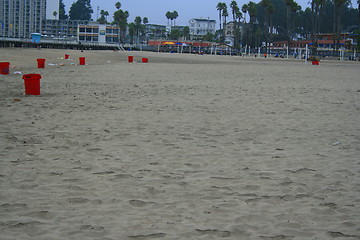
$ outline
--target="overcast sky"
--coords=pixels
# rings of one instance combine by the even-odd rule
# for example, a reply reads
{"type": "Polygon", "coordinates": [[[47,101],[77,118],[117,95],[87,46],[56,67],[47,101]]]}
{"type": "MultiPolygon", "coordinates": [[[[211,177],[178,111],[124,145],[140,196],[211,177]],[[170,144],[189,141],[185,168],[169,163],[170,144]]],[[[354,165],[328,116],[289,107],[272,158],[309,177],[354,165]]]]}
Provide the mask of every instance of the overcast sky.
{"type": "MultiPolygon", "coordinates": [[[[108,20],[111,20],[113,15],[114,10],[116,10],[115,3],[119,1],[122,5],[121,9],[129,11],[130,16],[127,22],[133,22],[136,16],[145,17],[149,18],[149,23],[165,25],[167,24],[167,19],[165,15],[167,11],[172,11],[176,10],[180,16],[176,20],[176,25],[188,25],[188,21],[192,18],[208,18],[216,20],[218,24],[218,13],[216,9],[217,2],[225,2],[229,7],[231,0],[95,0],[91,0],[91,4],[94,11],[93,18],[95,21],[97,17],[97,6],[100,10],[102,9],[110,13],[108,20]]],[[[296,0],[297,3],[301,5],[302,9],[304,9],[309,6],[309,0],[296,0]]],[[[67,15],[71,4],[76,0],[63,0],[66,7],[67,15]]],[[[250,1],[248,0],[236,1],[240,7],[250,1]]],[[[252,0],[257,3],[261,0],[252,0]]],[[[228,10],[231,18],[230,7],[228,10]]],[[[353,4],[357,1],[356,0],[352,0],[353,4]]]]}

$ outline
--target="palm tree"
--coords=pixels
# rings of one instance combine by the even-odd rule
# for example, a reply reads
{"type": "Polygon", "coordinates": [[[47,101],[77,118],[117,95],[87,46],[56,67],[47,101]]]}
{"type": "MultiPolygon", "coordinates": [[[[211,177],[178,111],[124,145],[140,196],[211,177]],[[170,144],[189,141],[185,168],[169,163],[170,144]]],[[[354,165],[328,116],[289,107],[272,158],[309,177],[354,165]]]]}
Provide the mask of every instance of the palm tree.
{"type": "Polygon", "coordinates": [[[101,17],[97,19],[97,21],[98,23],[103,24],[107,23],[107,21],[105,17],[105,15],[106,11],[102,10],[100,12],[101,17]]]}
{"type": "Polygon", "coordinates": [[[187,40],[188,37],[189,39],[190,33],[190,28],[187,26],[186,25],[183,29],[182,34],[185,40],[187,40]]]}
{"type": "Polygon", "coordinates": [[[149,22],[149,21],[147,17],[144,17],[142,21],[144,25],[145,33],[145,39],[147,42],[147,33],[148,33],[146,24],[149,22]]]}
{"type": "Polygon", "coordinates": [[[312,12],[311,21],[311,37],[312,45],[313,55],[316,55],[317,51],[317,34],[319,33],[320,29],[320,17],[322,10],[324,3],[325,5],[325,0],[312,0],[311,3],[311,14],[312,12]]]}
{"type": "Polygon", "coordinates": [[[268,0],[262,0],[260,3],[261,5],[264,9],[264,30],[265,44],[265,54],[267,51],[268,40],[269,26],[269,15],[268,8],[271,4],[272,3],[268,0]]]}
{"type": "Polygon", "coordinates": [[[175,20],[173,24],[173,20],[174,20],[179,16],[177,11],[172,11],[174,12],[167,11],[169,12],[165,12],[167,13],[165,14],[168,20],[168,26],[169,24],[169,19],[171,20],[170,24],[170,28],[172,26],[175,26],[175,20]]]}
{"type": "Polygon", "coordinates": [[[120,2],[116,2],[115,5],[115,7],[119,10],[121,7],[121,3],[120,2]]]}
{"type": "Polygon", "coordinates": [[[225,42],[226,33],[227,17],[229,16],[228,13],[227,7],[225,4],[225,7],[222,12],[223,20],[223,26],[224,24],[223,29],[223,36],[225,42]]]}
{"type": "Polygon", "coordinates": [[[292,21],[294,13],[299,9],[299,5],[293,0],[285,0],[285,1],[287,8],[287,30],[288,46],[290,47],[291,42],[292,28],[292,21]]]}
{"type": "Polygon", "coordinates": [[[236,1],[234,0],[230,3],[230,7],[232,11],[233,20],[234,24],[236,21],[236,17],[239,11],[239,8],[236,1]]]}
{"type": "Polygon", "coordinates": [[[250,21],[249,38],[248,44],[253,47],[254,47],[253,34],[254,31],[253,26],[256,19],[256,3],[255,3],[251,1],[247,4],[248,6],[248,13],[250,17],[250,21]]]}
{"type": "Polygon", "coordinates": [[[340,43],[341,25],[341,20],[343,7],[347,2],[348,4],[348,0],[334,0],[334,29],[335,35],[334,42],[336,45],[336,48],[338,51],[340,43]],[[336,39],[336,43],[335,42],[336,39]]]}
{"type": "Polygon", "coordinates": [[[167,11],[165,15],[167,17],[168,21],[168,26],[169,24],[169,20],[171,17],[171,12],[169,11],[167,11]]]}
{"type": "Polygon", "coordinates": [[[244,13],[244,22],[246,25],[246,14],[248,11],[248,5],[246,4],[245,3],[242,7],[241,11],[244,13]]]}
{"type": "Polygon", "coordinates": [[[138,17],[135,17],[134,24],[135,22],[135,27],[137,39],[138,45],[140,42],[140,33],[142,18],[140,16],[136,16],[138,17]]]}
{"type": "Polygon", "coordinates": [[[107,17],[109,16],[109,12],[108,11],[104,11],[104,15],[107,23],[107,17]]]}
{"type": "Polygon", "coordinates": [[[55,17],[55,21],[56,19],[58,14],[56,10],[55,12],[54,10],[53,15],[55,17]]]}
{"type": "Polygon", "coordinates": [[[173,26],[173,22],[175,14],[174,16],[174,12],[170,12],[170,20],[171,28],[173,26]]]}
{"type": "Polygon", "coordinates": [[[246,4],[244,4],[241,9],[242,13],[243,11],[244,17],[244,33],[245,33],[243,37],[242,38],[243,43],[245,41],[246,43],[246,39],[248,31],[247,29],[248,29],[246,22],[246,17],[248,10],[248,5],[246,4]]]}
{"type": "MultiPolygon", "coordinates": [[[[299,5],[294,1],[292,1],[292,3],[290,7],[291,15],[290,22],[291,20],[290,25],[290,33],[294,32],[293,31],[294,25],[294,17],[297,11],[301,10],[301,6],[299,5]]],[[[290,40],[292,40],[292,35],[291,38],[290,40]]],[[[289,45],[290,47],[290,44],[289,45]]]]}
{"type": "Polygon", "coordinates": [[[125,39],[125,35],[127,24],[127,20],[129,16],[129,12],[128,11],[124,11],[120,9],[116,11],[115,11],[113,16],[114,20],[114,21],[118,26],[119,27],[121,32],[119,33],[120,41],[120,42],[124,43],[125,39]]]}
{"type": "Polygon", "coordinates": [[[219,19],[220,31],[222,28],[222,13],[225,8],[226,8],[226,4],[222,2],[220,2],[216,5],[218,6],[216,7],[219,12],[219,19]]]}
{"type": "Polygon", "coordinates": [[[178,17],[179,16],[177,11],[173,11],[172,13],[172,17],[174,21],[173,27],[174,25],[175,27],[175,21],[178,17]]]}
{"type": "Polygon", "coordinates": [[[238,24],[237,19],[240,18],[241,18],[241,13],[236,1],[233,0],[230,4],[230,6],[232,10],[233,21],[234,31],[234,46],[237,47],[239,42],[238,24]]]}
{"type": "Polygon", "coordinates": [[[131,22],[133,23],[129,23],[128,26],[128,33],[130,37],[130,43],[133,44],[134,42],[134,38],[136,31],[135,23],[131,22]]]}
{"type": "Polygon", "coordinates": [[[272,16],[275,11],[274,3],[270,2],[266,9],[268,14],[269,22],[269,30],[270,28],[269,37],[269,41],[272,42],[272,38],[273,26],[272,16]]]}

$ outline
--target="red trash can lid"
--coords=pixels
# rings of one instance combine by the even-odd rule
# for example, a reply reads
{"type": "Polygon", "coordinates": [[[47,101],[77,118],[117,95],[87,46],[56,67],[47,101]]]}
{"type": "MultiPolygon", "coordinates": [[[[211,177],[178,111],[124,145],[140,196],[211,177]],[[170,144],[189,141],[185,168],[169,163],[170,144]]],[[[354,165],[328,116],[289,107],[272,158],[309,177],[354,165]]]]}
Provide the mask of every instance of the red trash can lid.
{"type": "Polygon", "coordinates": [[[21,78],[26,79],[41,79],[41,75],[39,74],[26,74],[21,78]]]}

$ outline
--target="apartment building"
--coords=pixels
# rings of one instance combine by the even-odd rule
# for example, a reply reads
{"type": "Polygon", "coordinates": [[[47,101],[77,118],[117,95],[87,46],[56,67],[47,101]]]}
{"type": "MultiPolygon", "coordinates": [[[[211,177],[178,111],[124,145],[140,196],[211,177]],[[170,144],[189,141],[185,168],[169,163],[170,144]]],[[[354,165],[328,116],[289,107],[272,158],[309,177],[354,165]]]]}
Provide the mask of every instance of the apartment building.
{"type": "Polygon", "coordinates": [[[31,33],[40,33],[42,29],[42,24],[44,19],[56,19],[56,15],[58,14],[59,10],[59,0],[0,0],[0,37],[25,38],[30,38],[31,33]],[[54,14],[55,11],[57,14],[54,14]]]}
{"type": "Polygon", "coordinates": [[[235,23],[232,21],[230,22],[228,22],[225,26],[225,36],[224,43],[230,46],[234,46],[235,44],[235,31],[237,27],[238,31],[239,36],[237,37],[241,37],[242,36],[244,31],[244,27],[243,23],[235,23]]]}
{"type": "Polygon", "coordinates": [[[78,28],[78,41],[81,42],[104,43],[119,43],[119,29],[117,26],[113,26],[101,24],[90,24],[88,25],[79,25],[78,28]]]}
{"type": "Polygon", "coordinates": [[[90,24],[90,21],[84,20],[61,20],[47,19],[42,21],[42,28],[41,33],[42,35],[47,37],[64,38],[77,38],[78,32],[78,25],[86,25],[90,24]]]}
{"type": "Polygon", "coordinates": [[[160,38],[164,38],[166,37],[165,34],[167,31],[167,27],[163,25],[153,24],[146,24],[146,34],[147,38],[157,39],[160,38]]]}
{"type": "Polygon", "coordinates": [[[190,34],[192,39],[195,39],[204,36],[208,33],[215,34],[215,26],[216,22],[215,20],[205,19],[194,18],[189,21],[190,34]]]}

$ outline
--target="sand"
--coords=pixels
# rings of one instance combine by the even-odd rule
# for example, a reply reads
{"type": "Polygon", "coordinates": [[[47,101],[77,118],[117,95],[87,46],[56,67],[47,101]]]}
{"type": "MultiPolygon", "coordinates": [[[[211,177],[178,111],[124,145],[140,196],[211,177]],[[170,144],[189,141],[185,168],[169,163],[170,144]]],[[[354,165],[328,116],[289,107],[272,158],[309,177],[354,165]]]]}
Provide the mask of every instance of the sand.
{"type": "Polygon", "coordinates": [[[322,61],[318,67],[296,60],[244,57],[183,55],[179,54],[140,52],[87,51],[42,49],[0,49],[0,61],[11,61],[11,75],[0,75],[0,239],[31,239],[35,240],[94,239],[120,240],[175,239],[360,239],[360,68],[358,62],[322,61]],[[22,75],[12,74],[16,71],[41,74],[41,96],[25,96],[22,75]],[[46,69],[37,69],[36,58],[46,58],[46,69]],[[86,57],[87,66],[77,65],[79,56],[86,57]],[[127,63],[127,55],[135,56],[135,63],[127,63]],[[139,63],[142,57],[148,57],[149,63],[139,63]],[[61,59],[66,52],[70,55],[70,60],[61,59]]]}

